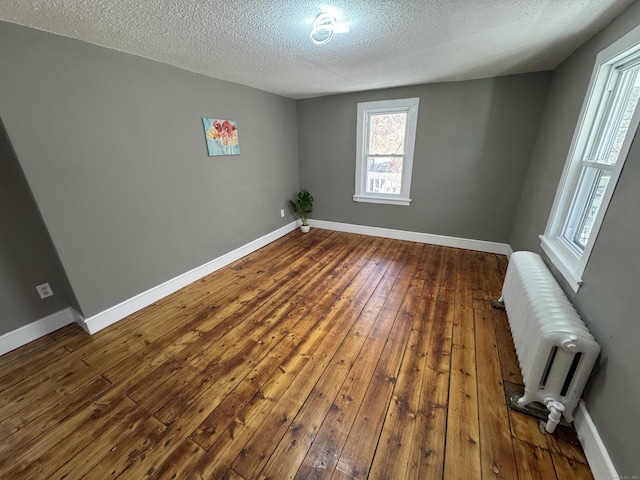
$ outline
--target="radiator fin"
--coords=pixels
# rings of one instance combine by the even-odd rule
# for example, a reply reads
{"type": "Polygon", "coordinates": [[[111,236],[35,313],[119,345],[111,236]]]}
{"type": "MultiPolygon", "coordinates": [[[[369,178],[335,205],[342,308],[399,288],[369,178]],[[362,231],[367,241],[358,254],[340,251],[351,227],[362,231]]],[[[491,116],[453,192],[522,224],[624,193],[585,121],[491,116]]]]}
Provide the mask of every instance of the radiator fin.
{"type": "Polygon", "coordinates": [[[519,402],[523,406],[532,402],[539,402],[548,407],[553,402],[561,403],[564,408],[563,415],[567,421],[573,422],[573,414],[600,351],[600,347],[539,255],[531,252],[516,252],[511,256],[504,283],[502,294],[525,386],[525,394],[519,402]]]}

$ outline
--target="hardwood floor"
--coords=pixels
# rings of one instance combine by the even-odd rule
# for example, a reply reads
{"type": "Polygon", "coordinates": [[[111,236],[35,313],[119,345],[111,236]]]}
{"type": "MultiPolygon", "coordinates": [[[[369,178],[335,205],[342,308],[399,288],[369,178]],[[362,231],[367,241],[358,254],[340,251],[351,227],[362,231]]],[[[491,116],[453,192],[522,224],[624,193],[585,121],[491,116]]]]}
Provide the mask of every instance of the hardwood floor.
{"type": "Polygon", "coordinates": [[[125,478],[334,479],[359,478],[382,479],[586,479],[592,477],[574,432],[560,426],[554,435],[541,434],[537,420],[506,408],[504,385],[516,388],[521,381],[505,314],[490,308],[489,300],[499,296],[507,261],[504,256],[316,229],[307,235],[295,232],[90,337],[73,324],[0,357],[0,478],[125,478]]]}

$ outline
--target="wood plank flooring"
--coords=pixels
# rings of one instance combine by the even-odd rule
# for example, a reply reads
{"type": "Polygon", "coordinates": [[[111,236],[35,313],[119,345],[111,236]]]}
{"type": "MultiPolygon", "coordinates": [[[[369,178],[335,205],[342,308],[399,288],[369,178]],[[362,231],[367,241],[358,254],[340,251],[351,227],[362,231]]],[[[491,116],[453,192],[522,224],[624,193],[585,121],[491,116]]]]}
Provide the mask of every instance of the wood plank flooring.
{"type": "Polygon", "coordinates": [[[73,324],[0,357],[0,478],[132,479],[151,478],[237,479],[593,479],[574,431],[559,426],[554,436],[541,433],[537,420],[506,408],[504,387],[516,389],[522,382],[504,312],[491,309],[489,299],[499,297],[507,262],[504,256],[317,229],[305,235],[296,231],[90,337],[73,324]]]}

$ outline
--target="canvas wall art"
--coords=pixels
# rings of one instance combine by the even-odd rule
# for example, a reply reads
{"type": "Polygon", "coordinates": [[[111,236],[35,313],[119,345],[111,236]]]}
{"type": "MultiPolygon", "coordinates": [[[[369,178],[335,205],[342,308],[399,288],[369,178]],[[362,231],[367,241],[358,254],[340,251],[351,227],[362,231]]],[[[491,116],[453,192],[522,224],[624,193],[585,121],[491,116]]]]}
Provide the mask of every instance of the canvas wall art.
{"type": "Polygon", "coordinates": [[[238,132],[237,123],[232,120],[228,120],[207,118],[203,118],[204,128],[208,152],[209,156],[232,155],[240,155],[240,147],[238,137],[238,132]]]}

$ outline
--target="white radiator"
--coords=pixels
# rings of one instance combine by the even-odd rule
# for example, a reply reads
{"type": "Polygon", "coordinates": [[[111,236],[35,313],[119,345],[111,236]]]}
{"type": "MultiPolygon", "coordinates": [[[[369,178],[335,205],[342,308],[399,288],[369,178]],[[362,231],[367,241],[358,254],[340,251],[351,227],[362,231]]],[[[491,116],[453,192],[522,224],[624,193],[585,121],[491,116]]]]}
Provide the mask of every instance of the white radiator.
{"type": "Polygon", "coordinates": [[[601,348],[588,330],[578,314],[539,255],[531,252],[515,252],[510,259],[500,300],[505,306],[525,386],[525,394],[517,401],[522,407],[534,402],[540,402],[550,411],[545,428],[549,433],[553,432],[562,414],[568,422],[573,422],[573,414],[601,348]]]}

